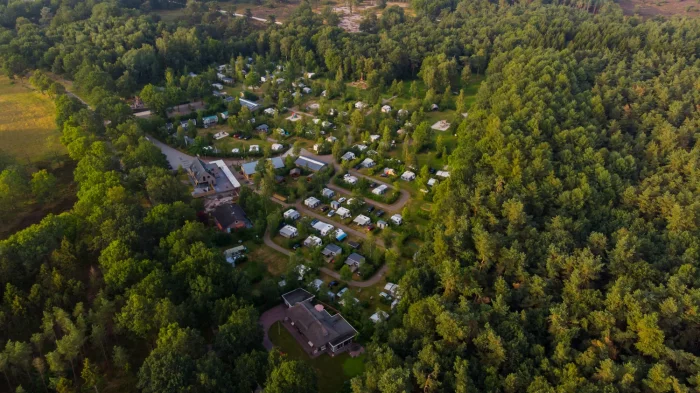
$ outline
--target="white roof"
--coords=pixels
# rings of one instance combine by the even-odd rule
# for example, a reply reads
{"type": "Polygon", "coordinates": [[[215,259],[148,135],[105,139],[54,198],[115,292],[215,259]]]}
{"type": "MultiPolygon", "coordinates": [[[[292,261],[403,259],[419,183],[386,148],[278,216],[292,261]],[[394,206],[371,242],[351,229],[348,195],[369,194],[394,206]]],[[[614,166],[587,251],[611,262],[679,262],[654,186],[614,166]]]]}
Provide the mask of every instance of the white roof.
{"type": "Polygon", "coordinates": [[[312,204],[319,203],[320,201],[320,200],[314,197],[310,197],[305,200],[305,204],[312,204]]]}
{"type": "Polygon", "coordinates": [[[354,146],[356,148],[361,151],[363,151],[367,149],[367,146],[362,144],[358,144],[354,146]]]}
{"type": "Polygon", "coordinates": [[[384,286],[384,290],[390,292],[392,292],[397,285],[389,282],[384,286]]]}
{"type": "Polygon", "coordinates": [[[336,214],[343,216],[349,214],[350,214],[350,210],[344,207],[341,207],[337,209],[336,214]]]}
{"type": "Polygon", "coordinates": [[[284,217],[288,217],[295,216],[299,215],[300,213],[294,209],[289,209],[284,213],[284,217]]]}
{"type": "Polygon", "coordinates": [[[213,164],[218,166],[227,178],[234,188],[240,188],[240,184],[223,160],[217,160],[209,163],[213,164]]]}
{"type": "Polygon", "coordinates": [[[249,151],[253,152],[251,151],[259,151],[260,148],[259,145],[250,145],[249,150],[249,151]]]}
{"type": "Polygon", "coordinates": [[[373,323],[377,323],[381,321],[385,320],[390,316],[384,311],[380,310],[378,311],[370,317],[370,319],[373,323]]]}
{"type": "Polygon", "coordinates": [[[365,166],[374,164],[374,160],[370,158],[366,158],[362,161],[361,165],[365,166]]]}
{"type": "Polygon", "coordinates": [[[316,288],[317,290],[320,289],[323,284],[323,281],[320,279],[316,279],[309,285],[312,287],[316,288]]]}
{"type": "Polygon", "coordinates": [[[436,175],[441,177],[446,178],[450,176],[450,172],[441,170],[436,172],[436,175]]]}
{"type": "Polygon", "coordinates": [[[275,151],[283,149],[283,145],[278,143],[273,143],[271,147],[272,150],[275,151]]]}
{"type": "Polygon", "coordinates": [[[432,178],[430,179],[429,179],[427,183],[429,186],[433,186],[434,185],[437,183],[437,180],[433,178],[432,178]]]}
{"type": "Polygon", "coordinates": [[[374,134],[372,135],[370,135],[370,140],[373,142],[379,139],[380,139],[380,135],[374,134]]]}
{"type": "Polygon", "coordinates": [[[415,173],[410,171],[406,171],[400,176],[403,178],[411,178],[415,177],[415,173]]]}
{"type": "Polygon", "coordinates": [[[280,233],[284,233],[293,234],[297,232],[297,229],[294,227],[290,225],[285,225],[281,230],[280,228],[280,233]]]}
{"type": "Polygon", "coordinates": [[[358,181],[357,177],[350,175],[345,175],[344,178],[345,181],[349,183],[354,183],[358,181]]]}
{"type": "Polygon", "coordinates": [[[304,244],[311,244],[318,245],[322,244],[322,239],[314,235],[310,235],[305,239],[304,244]]]}
{"type": "Polygon", "coordinates": [[[391,220],[397,222],[401,222],[402,220],[402,216],[399,214],[393,214],[395,215],[391,216],[391,220]]]}
{"type": "Polygon", "coordinates": [[[360,225],[364,225],[372,221],[371,220],[369,217],[362,215],[358,215],[353,221],[360,225]]]}
{"type": "Polygon", "coordinates": [[[320,221],[313,225],[313,228],[321,232],[326,232],[326,233],[334,229],[334,226],[324,222],[320,221]]]}

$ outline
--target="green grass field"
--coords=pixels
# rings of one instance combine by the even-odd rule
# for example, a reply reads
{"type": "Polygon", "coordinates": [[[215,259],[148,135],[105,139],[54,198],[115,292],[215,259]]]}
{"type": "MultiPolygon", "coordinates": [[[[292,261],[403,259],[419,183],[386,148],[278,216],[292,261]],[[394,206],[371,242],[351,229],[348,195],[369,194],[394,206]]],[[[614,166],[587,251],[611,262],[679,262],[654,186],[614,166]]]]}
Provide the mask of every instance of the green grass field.
{"type": "Polygon", "coordinates": [[[0,150],[18,163],[24,164],[47,160],[58,155],[65,155],[65,150],[59,141],[60,133],[57,129],[54,120],[55,109],[52,100],[47,96],[33,90],[27,86],[16,82],[14,83],[5,77],[0,77],[0,139],[0,150]]]}
{"type": "Polygon", "coordinates": [[[303,361],[311,366],[317,374],[318,382],[318,391],[321,393],[336,393],[342,391],[343,383],[360,374],[364,371],[364,366],[365,354],[355,358],[351,358],[347,353],[343,353],[334,357],[324,354],[314,359],[310,359],[290,333],[278,322],[270,327],[268,334],[271,341],[276,346],[291,359],[303,361]]]}

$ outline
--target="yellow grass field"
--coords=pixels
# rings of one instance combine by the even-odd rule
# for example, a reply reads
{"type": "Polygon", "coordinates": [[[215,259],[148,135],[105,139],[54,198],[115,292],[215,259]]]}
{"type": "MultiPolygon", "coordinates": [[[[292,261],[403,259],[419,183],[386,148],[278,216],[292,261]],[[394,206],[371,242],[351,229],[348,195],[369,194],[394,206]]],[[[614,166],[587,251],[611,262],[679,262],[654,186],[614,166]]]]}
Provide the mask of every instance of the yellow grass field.
{"type": "Polygon", "coordinates": [[[60,142],[60,132],[57,128],[54,119],[55,109],[53,101],[47,96],[33,90],[28,86],[17,82],[13,84],[7,77],[0,77],[0,152],[4,153],[21,164],[31,163],[44,160],[53,156],[66,154],[65,149],[60,142]]]}

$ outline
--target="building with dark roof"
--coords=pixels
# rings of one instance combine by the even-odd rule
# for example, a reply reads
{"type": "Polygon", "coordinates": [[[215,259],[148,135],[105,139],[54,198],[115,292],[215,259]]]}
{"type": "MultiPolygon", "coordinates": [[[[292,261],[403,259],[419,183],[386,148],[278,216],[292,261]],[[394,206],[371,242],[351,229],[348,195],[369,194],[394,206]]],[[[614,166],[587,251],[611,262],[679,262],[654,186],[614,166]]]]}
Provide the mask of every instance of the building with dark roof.
{"type": "Polygon", "coordinates": [[[287,307],[291,307],[295,305],[300,302],[309,301],[314,298],[314,295],[305,290],[301,288],[298,288],[293,290],[282,295],[282,299],[287,307]]]}
{"type": "Polygon", "coordinates": [[[252,227],[252,224],[241,207],[236,204],[223,204],[216,207],[211,213],[216,225],[219,230],[227,232],[244,229],[252,227]]]}
{"type": "MultiPolygon", "coordinates": [[[[286,315],[285,320],[289,321],[299,334],[307,341],[307,345],[313,349],[313,354],[326,352],[332,355],[340,352],[352,343],[352,339],[357,335],[357,331],[338,313],[331,315],[322,304],[313,305],[311,302],[312,296],[298,296],[300,299],[306,297],[306,299],[293,303],[288,301],[283,294],[284,301],[289,307],[286,311],[286,315]]],[[[301,293],[298,295],[305,295],[301,293]]],[[[306,294],[310,295],[307,291],[306,294]]]]}
{"type": "Polygon", "coordinates": [[[200,159],[196,158],[190,162],[186,169],[187,172],[190,178],[197,187],[203,184],[207,184],[212,187],[216,184],[216,177],[214,173],[218,168],[216,165],[207,164],[200,159]]]}

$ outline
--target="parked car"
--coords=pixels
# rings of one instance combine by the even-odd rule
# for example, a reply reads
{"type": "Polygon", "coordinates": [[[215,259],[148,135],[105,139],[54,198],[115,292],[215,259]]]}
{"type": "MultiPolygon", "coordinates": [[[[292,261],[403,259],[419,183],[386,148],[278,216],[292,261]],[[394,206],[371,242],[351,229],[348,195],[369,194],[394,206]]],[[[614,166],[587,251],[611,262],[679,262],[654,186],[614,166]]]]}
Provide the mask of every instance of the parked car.
{"type": "Polygon", "coordinates": [[[335,210],[330,210],[327,215],[327,217],[331,217],[335,214],[335,210]]]}
{"type": "Polygon", "coordinates": [[[356,165],[352,168],[355,170],[360,170],[362,166],[358,164],[359,165],[356,165]]]}
{"type": "Polygon", "coordinates": [[[296,249],[300,248],[300,244],[298,242],[296,245],[295,243],[292,247],[293,250],[298,250],[296,249]]]}
{"type": "Polygon", "coordinates": [[[385,213],[383,210],[379,210],[374,214],[378,217],[382,217],[385,213]]]}
{"type": "Polygon", "coordinates": [[[380,176],[381,177],[385,178],[389,176],[385,173],[381,173],[380,176]]]}
{"type": "Polygon", "coordinates": [[[312,227],[317,223],[320,221],[317,219],[315,219],[310,222],[310,226],[312,226],[312,227]]]}
{"type": "Polygon", "coordinates": [[[328,287],[331,288],[339,284],[338,281],[334,281],[336,280],[332,281],[328,283],[328,287]]]}
{"type": "Polygon", "coordinates": [[[329,210],[329,207],[327,206],[323,206],[319,209],[323,212],[325,212],[329,210]]]}
{"type": "Polygon", "coordinates": [[[373,225],[369,225],[366,227],[366,231],[369,232],[370,232],[375,229],[375,226],[373,225]]]}
{"type": "Polygon", "coordinates": [[[342,197],[338,199],[338,203],[342,204],[343,203],[348,199],[344,197],[342,197]]]}
{"type": "Polygon", "coordinates": [[[429,167],[429,172],[430,174],[434,174],[438,171],[437,170],[431,167],[430,169],[429,167]]]}
{"type": "Polygon", "coordinates": [[[375,209],[375,207],[371,205],[367,208],[367,212],[370,213],[372,213],[375,209]]]}
{"type": "Polygon", "coordinates": [[[375,182],[372,182],[369,187],[371,188],[375,188],[379,185],[375,182]]]}

